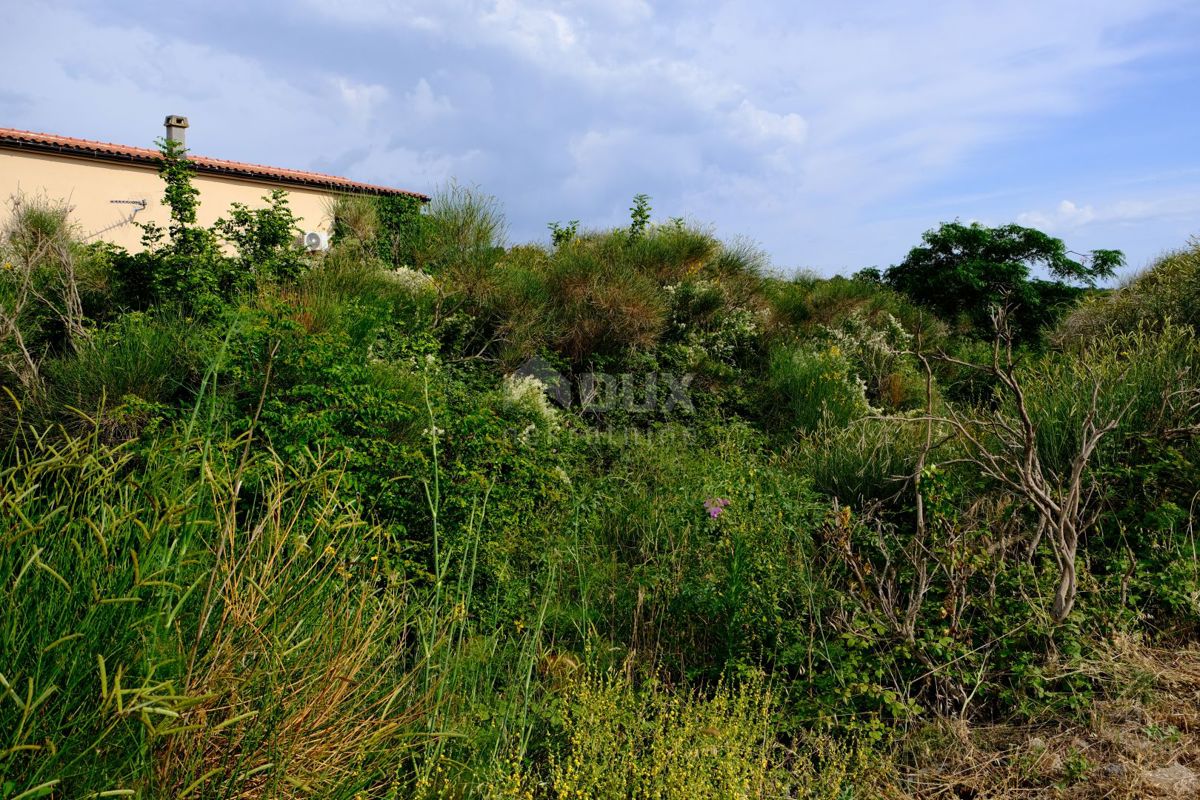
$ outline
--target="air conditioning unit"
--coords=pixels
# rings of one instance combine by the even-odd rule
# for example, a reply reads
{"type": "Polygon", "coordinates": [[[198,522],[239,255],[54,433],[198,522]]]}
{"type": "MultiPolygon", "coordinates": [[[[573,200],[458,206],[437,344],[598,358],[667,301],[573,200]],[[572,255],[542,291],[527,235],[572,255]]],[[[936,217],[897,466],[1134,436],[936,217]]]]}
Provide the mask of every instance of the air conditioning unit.
{"type": "Polygon", "coordinates": [[[328,234],[318,231],[305,232],[300,238],[302,247],[309,252],[322,252],[329,249],[328,234]]]}

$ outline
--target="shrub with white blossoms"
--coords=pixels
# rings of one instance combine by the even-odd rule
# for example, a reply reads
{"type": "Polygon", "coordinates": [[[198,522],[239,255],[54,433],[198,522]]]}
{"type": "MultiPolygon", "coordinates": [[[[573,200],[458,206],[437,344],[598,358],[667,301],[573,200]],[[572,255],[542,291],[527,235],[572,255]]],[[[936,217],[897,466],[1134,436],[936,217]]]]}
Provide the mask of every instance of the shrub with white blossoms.
{"type": "MultiPolygon", "coordinates": [[[[558,411],[552,406],[548,397],[546,385],[533,375],[509,375],[504,378],[502,388],[504,399],[510,406],[532,417],[531,427],[542,432],[551,432],[557,429],[559,422],[558,411]]],[[[533,433],[528,429],[525,433],[533,433]]]]}
{"type": "Polygon", "coordinates": [[[739,353],[745,351],[759,334],[763,323],[763,314],[747,308],[730,306],[724,290],[718,283],[707,279],[699,279],[663,287],[671,305],[671,330],[677,342],[689,355],[689,362],[696,365],[706,357],[727,364],[735,363],[739,353]]]}
{"type": "Polygon", "coordinates": [[[860,380],[865,383],[869,397],[876,403],[895,410],[913,405],[923,399],[923,387],[912,356],[913,337],[892,314],[884,312],[875,322],[868,321],[860,311],[854,311],[836,327],[825,327],[824,332],[833,345],[848,358],[860,380]]]}
{"type": "Polygon", "coordinates": [[[390,279],[414,295],[430,294],[434,292],[436,285],[432,276],[423,272],[401,266],[387,272],[390,279]]]}

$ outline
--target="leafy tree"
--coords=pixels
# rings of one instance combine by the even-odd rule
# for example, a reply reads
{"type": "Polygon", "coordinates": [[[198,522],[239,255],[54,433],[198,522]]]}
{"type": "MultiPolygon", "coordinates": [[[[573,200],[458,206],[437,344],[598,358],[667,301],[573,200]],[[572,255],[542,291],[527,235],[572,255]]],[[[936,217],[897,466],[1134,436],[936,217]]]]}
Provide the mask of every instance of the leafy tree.
{"type": "Polygon", "coordinates": [[[876,267],[867,267],[859,270],[852,275],[851,279],[858,282],[875,285],[879,285],[883,283],[883,273],[876,267]]]}
{"type": "Polygon", "coordinates": [[[148,249],[156,249],[162,246],[165,238],[168,242],[170,250],[178,256],[194,256],[203,254],[212,249],[214,242],[211,232],[197,225],[197,210],[199,206],[199,190],[193,185],[195,170],[182,143],[172,140],[158,140],[161,158],[159,173],[165,184],[163,202],[170,212],[170,220],[165,231],[155,223],[143,223],[143,245],[148,249]]]}
{"type": "Polygon", "coordinates": [[[965,224],[954,221],[924,233],[921,245],[909,251],[903,262],[886,270],[885,282],[951,321],[966,319],[980,335],[990,336],[991,307],[1007,303],[1017,306],[1016,335],[1021,340],[1037,339],[1037,330],[1057,317],[1064,307],[1077,299],[1083,290],[1074,284],[1095,285],[1098,280],[1111,277],[1126,261],[1119,250],[1095,250],[1083,257],[1068,250],[1062,240],[1037,230],[1012,224],[992,228],[977,223],[965,224]],[[1057,281],[1030,279],[1033,268],[1044,267],[1057,281]]]}
{"type": "Polygon", "coordinates": [[[141,291],[161,302],[171,302],[200,315],[213,313],[220,306],[220,291],[223,274],[228,271],[214,231],[196,224],[200,191],[193,185],[194,169],[182,144],[171,140],[158,140],[162,159],[159,172],[165,184],[163,202],[169,208],[170,220],[166,229],[154,223],[142,224],[144,251],[129,258],[119,269],[128,293],[134,297],[141,291]]]}
{"type": "Polygon", "coordinates": [[[304,264],[300,249],[296,244],[296,237],[299,230],[296,217],[290,209],[285,191],[277,188],[263,198],[270,204],[264,208],[252,209],[241,203],[232,203],[228,216],[217,220],[213,228],[224,240],[236,247],[241,263],[242,282],[248,283],[259,277],[270,279],[295,279],[304,264]]]}

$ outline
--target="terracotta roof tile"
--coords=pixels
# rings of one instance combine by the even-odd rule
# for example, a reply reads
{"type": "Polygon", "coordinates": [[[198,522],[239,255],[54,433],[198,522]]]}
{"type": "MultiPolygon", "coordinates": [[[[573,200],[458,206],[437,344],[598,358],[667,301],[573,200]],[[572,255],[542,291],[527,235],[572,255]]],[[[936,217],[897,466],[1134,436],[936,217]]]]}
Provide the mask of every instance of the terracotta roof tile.
{"type": "MultiPolygon", "coordinates": [[[[428,196],[416,192],[364,183],[326,174],[190,155],[188,157],[199,173],[219,174],[354,193],[382,195],[405,195],[428,201],[428,196]]],[[[0,127],[0,147],[27,149],[108,160],[125,161],[155,165],[162,159],[158,150],[0,127]]]]}

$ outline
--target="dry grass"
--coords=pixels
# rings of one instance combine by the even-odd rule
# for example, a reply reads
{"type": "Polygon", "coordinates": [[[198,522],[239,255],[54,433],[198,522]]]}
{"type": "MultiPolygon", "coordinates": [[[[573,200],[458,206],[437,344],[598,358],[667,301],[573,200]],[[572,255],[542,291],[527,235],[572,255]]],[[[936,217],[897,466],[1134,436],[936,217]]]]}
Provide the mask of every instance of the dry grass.
{"type": "MultiPolygon", "coordinates": [[[[1093,704],[1085,719],[1021,725],[999,724],[972,726],[960,720],[940,720],[909,736],[903,751],[908,789],[915,798],[972,798],[976,800],[1006,800],[1020,798],[1056,798],[1060,800],[1129,800],[1148,797],[1197,796],[1160,791],[1145,778],[1148,772],[1178,764],[1200,773],[1200,649],[1171,650],[1147,647],[1127,638],[1111,642],[1103,656],[1085,665],[1079,671],[1093,682],[1101,699],[1093,704]]],[[[1200,792],[1200,782],[1191,791],[1200,792]]]]}

